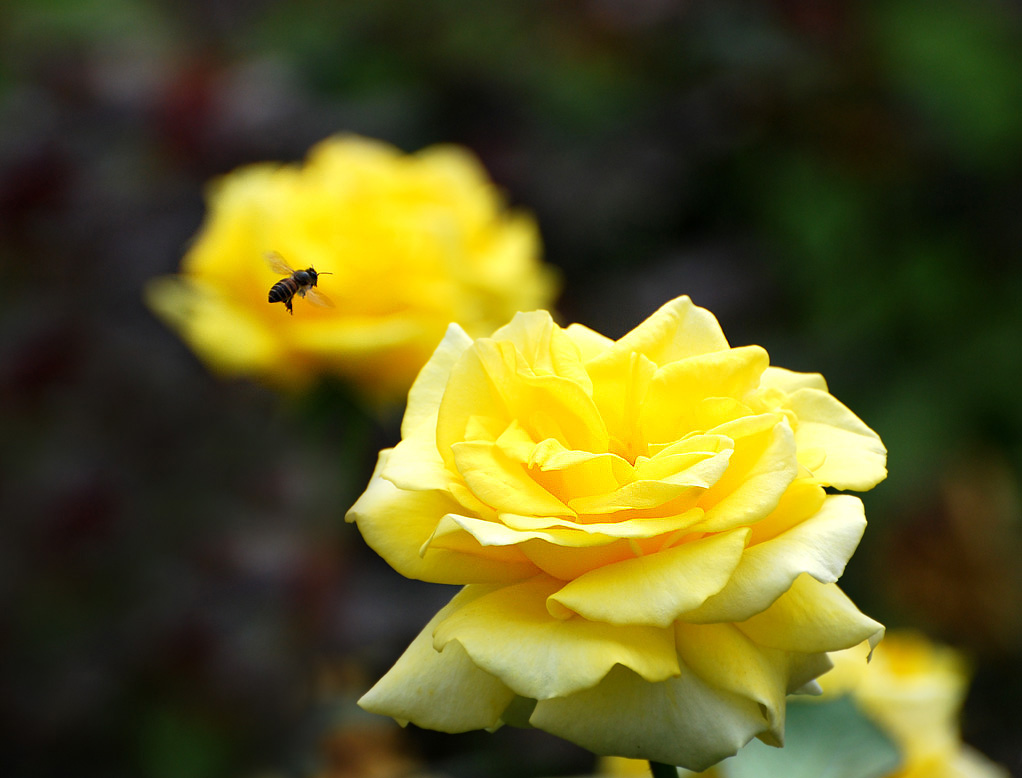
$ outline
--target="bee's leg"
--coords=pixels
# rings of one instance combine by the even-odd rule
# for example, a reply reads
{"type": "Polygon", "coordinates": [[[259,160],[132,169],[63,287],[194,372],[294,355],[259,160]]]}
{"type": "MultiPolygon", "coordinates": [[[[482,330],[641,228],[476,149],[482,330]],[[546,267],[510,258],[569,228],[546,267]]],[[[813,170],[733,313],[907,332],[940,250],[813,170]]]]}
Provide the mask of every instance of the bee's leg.
{"type": "Polygon", "coordinates": [[[293,311],[292,302],[290,299],[288,299],[284,301],[286,307],[289,314],[293,315],[293,311]]]}

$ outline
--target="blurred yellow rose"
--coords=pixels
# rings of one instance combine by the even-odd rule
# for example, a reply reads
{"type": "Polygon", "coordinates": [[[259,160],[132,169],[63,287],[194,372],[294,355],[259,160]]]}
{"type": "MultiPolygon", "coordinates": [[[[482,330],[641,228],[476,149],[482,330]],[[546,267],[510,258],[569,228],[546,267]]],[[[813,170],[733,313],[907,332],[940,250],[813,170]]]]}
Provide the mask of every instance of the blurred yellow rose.
{"type": "Polygon", "coordinates": [[[819,682],[827,697],[851,693],[865,713],[897,743],[903,758],[902,767],[887,778],[1007,778],[1007,772],[961,742],[959,718],[969,681],[968,667],[960,654],[949,647],[936,645],[917,632],[891,632],[873,653],[872,661],[867,664],[869,645],[861,645],[832,655],[834,670],[820,678],[819,682]]]}
{"type": "Polygon", "coordinates": [[[158,279],[148,288],[148,302],[217,373],[257,376],[277,385],[296,386],[324,373],[338,375],[372,393],[403,394],[439,342],[449,322],[457,322],[475,336],[487,335],[518,311],[549,305],[556,286],[552,269],[539,263],[540,244],[535,222],[525,214],[506,211],[502,197],[471,153],[455,146],[437,146],[409,156],[383,143],[356,137],[335,137],[315,146],[304,166],[250,165],[225,176],[211,187],[207,220],[182,262],[181,276],[158,279]],[[335,307],[317,307],[295,296],[293,317],[280,305],[268,303],[268,291],[282,277],[265,260],[274,251],[296,270],[313,267],[323,275],[317,287],[335,307]]]}
{"type": "Polygon", "coordinates": [[[562,330],[545,311],[519,314],[490,338],[473,339],[453,325],[411,390],[398,446],[382,452],[370,485],[348,514],[371,546],[406,577],[466,586],[437,614],[383,679],[359,703],[368,710],[448,733],[525,722],[601,754],[643,758],[699,770],[733,753],[753,736],[777,745],[783,737],[786,694],[806,688],[831,665],[826,653],[880,637],[882,626],[860,613],[835,585],[865,528],[861,500],[823,489],[869,489],[885,477],[886,451],[875,433],[828,393],[822,377],[770,367],[761,347],[730,348],[713,315],[682,296],[616,342],[576,323],[562,330]]]}

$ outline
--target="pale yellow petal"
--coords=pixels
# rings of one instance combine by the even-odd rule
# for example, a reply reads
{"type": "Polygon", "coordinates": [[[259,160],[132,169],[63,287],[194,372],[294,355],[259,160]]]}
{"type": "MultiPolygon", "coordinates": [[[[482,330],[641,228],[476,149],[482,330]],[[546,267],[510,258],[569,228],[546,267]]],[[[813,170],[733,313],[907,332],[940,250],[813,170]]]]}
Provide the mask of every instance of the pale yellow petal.
{"type": "Polygon", "coordinates": [[[380,471],[380,475],[393,483],[399,488],[407,490],[428,491],[450,491],[453,485],[461,480],[457,473],[448,470],[440,455],[432,438],[421,430],[419,434],[411,435],[403,439],[391,450],[385,467],[380,471]]]}
{"type": "Polygon", "coordinates": [[[563,501],[584,497],[589,495],[610,493],[634,477],[633,466],[621,457],[612,453],[593,453],[566,449],[563,445],[552,439],[546,439],[535,446],[529,455],[528,461],[532,477],[549,491],[563,501]]]}
{"type": "MultiPolygon", "coordinates": [[[[703,479],[692,476],[692,483],[672,483],[665,480],[656,481],[652,480],[634,481],[619,488],[610,493],[577,498],[569,500],[568,505],[577,515],[596,516],[625,511],[655,509],[673,501],[687,499],[686,510],[695,502],[708,486],[703,479]]],[[[727,455],[723,454],[719,458],[726,468],[727,455]]]]}
{"type": "Polygon", "coordinates": [[[442,455],[447,459],[447,447],[464,440],[468,416],[482,416],[501,421],[503,430],[515,419],[535,441],[554,437],[567,448],[589,451],[607,451],[608,435],[600,414],[584,387],[568,379],[555,375],[536,375],[511,342],[482,339],[475,342],[453,367],[438,417],[437,443],[442,455]]]}
{"type": "Polygon", "coordinates": [[[575,532],[565,539],[557,538],[557,543],[541,539],[530,539],[518,546],[526,557],[545,573],[563,581],[571,581],[592,570],[633,558],[635,554],[636,541],[629,539],[612,538],[608,543],[599,539],[607,537],[600,535],[594,536],[579,532],[575,532]],[[588,540],[588,544],[584,545],[576,540],[580,536],[588,540]],[[568,545],[564,539],[576,541],[574,545],[568,545]]]}
{"type": "Polygon", "coordinates": [[[785,704],[789,681],[790,664],[787,652],[763,647],[754,643],[732,624],[695,625],[678,622],[675,627],[679,659],[712,688],[728,691],[762,705],[773,739],[783,739],[785,704]]]}
{"type": "Polygon", "coordinates": [[[583,523],[551,517],[536,517],[511,514],[500,514],[499,520],[509,528],[526,531],[555,528],[569,529],[581,533],[602,535],[606,537],[641,539],[654,538],[684,530],[696,524],[701,520],[703,513],[701,509],[695,508],[685,513],[660,517],[635,517],[624,521],[590,522],[583,523]]]}
{"type": "Polygon", "coordinates": [[[573,742],[599,755],[611,755],[646,759],[699,771],[733,754],[768,725],[758,704],[748,699],[708,685],[683,665],[680,677],[651,684],[624,667],[615,667],[598,686],[567,697],[540,701],[529,719],[533,726],[573,742]]]}
{"type": "Polygon", "coordinates": [[[456,468],[473,495],[486,505],[499,512],[512,512],[526,515],[572,517],[576,514],[531,478],[522,463],[511,459],[494,443],[480,442],[460,442],[452,445],[452,452],[456,468]]]}
{"type": "Polygon", "coordinates": [[[812,653],[786,652],[789,658],[791,674],[788,687],[788,695],[794,695],[819,696],[823,693],[817,679],[832,669],[833,665],[830,659],[830,654],[822,652],[812,653]]]}
{"type": "Polygon", "coordinates": [[[436,527],[436,530],[428,540],[426,547],[441,549],[446,547],[448,535],[459,530],[469,533],[483,547],[512,547],[530,541],[541,541],[556,547],[562,547],[558,552],[566,553],[564,549],[589,547],[609,544],[618,539],[592,531],[586,531],[580,527],[569,525],[551,526],[533,529],[516,529],[504,523],[451,513],[444,516],[436,527]]]}
{"type": "Polygon", "coordinates": [[[503,587],[452,611],[437,627],[434,634],[434,647],[445,650],[452,641],[461,644],[476,665],[495,676],[520,695],[535,699],[546,699],[568,695],[595,686],[617,663],[629,667],[648,681],[661,681],[679,673],[672,630],[645,626],[618,627],[577,618],[563,620],[552,617],[545,606],[546,598],[560,586],[559,581],[542,576],[513,586],[503,587]]]}
{"type": "Polygon", "coordinates": [[[717,428],[718,434],[735,434],[735,447],[727,470],[719,480],[700,497],[698,504],[707,512],[701,530],[714,532],[751,524],[764,518],[774,510],[785,492],[798,473],[795,440],[786,420],[777,421],[777,416],[769,413],[717,428]],[[738,436],[748,424],[759,419],[772,425],[762,431],[752,427],[752,434],[738,436]]]}
{"type": "Polygon", "coordinates": [[[495,677],[476,666],[459,644],[454,643],[437,652],[433,644],[433,633],[438,624],[459,608],[490,591],[488,587],[466,587],[429,622],[385,676],[359,700],[359,705],[367,711],[393,717],[403,724],[410,721],[421,727],[452,733],[499,726],[501,715],[515,697],[514,692],[495,677]]]}
{"type": "Polygon", "coordinates": [[[562,617],[577,613],[588,619],[615,624],[650,624],[666,628],[682,614],[697,607],[724,586],[738,564],[745,546],[748,530],[742,529],[689,542],[678,546],[590,571],[571,581],[550,598],[548,606],[553,614],[562,617]]]}
{"type": "Polygon", "coordinates": [[[578,348],[581,357],[584,362],[589,362],[613,346],[614,341],[582,324],[572,323],[564,330],[566,334],[578,348]]]}
{"type": "MultiPolygon", "coordinates": [[[[667,478],[689,467],[693,463],[725,451],[731,452],[734,447],[734,440],[726,435],[696,434],[689,434],[681,439],[661,448],[651,457],[639,457],[635,463],[635,478],[644,479],[667,478]]],[[[716,482],[720,475],[705,479],[708,486],[716,482]]]]}
{"type": "Polygon", "coordinates": [[[544,373],[554,373],[550,354],[552,334],[555,329],[559,329],[548,311],[517,312],[510,322],[499,328],[491,336],[493,340],[511,342],[529,365],[535,368],[540,367],[544,373]]]}
{"type": "Polygon", "coordinates": [[[788,406],[798,416],[798,425],[794,435],[798,447],[822,449],[827,455],[822,465],[812,474],[823,483],[840,489],[869,490],[886,477],[886,450],[878,435],[845,406],[828,393],[806,387],[789,395],[788,406]]]}
{"type": "Polygon", "coordinates": [[[702,452],[681,456],[672,457],[670,463],[666,460],[650,460],[636,468],[636,476],[645,476],[648,470],[655,469],[649,463],[655,463],[662,471],[656,479],[641,477],[606,494],[598,494],[569,500],[568,506],[579,515],[599,515],[621,511],[654,509],[671,502],[673,508],[686,511],[711,487],[720,480],[728,468],[732,453],[730,448],[715,453],[702,452]],[[678,469],[670,475],[665,471],[671,464],[678,469]],[[683,507],[672,501],[688,499],[688,503],[683,507]]]}
{"type": "Polygon", "coordinates": [[[681,296],[665,304],[643,322],[616,342],[614,350],[642,353],[657,365],[661,366],[685,358],[728,349],[729,345],[715,317],[707,310],[694,305],[688,296],[681,296]]]}
{"type": "Polygon", "coordinates": [[[703,354],[673,362],[657,369],[644,400],[640,418],[640,429],[644,439],[652,441],[673,441],[695,429],[700,429],[700,422],[693,412],[704,399],[712,397],[729,397],[738,399],[757,386],[761,375],[769,363],[767,352],[757,345],[703,354]]]}
{"type": "Polygon", "coordinates": [[[736,625],[757,644],[782,650],[809,653],[834,651],[851,647],[867,639],[874,645],[882,638],[884,626],[861,613],[836,585],[821,583],[805,573],[797,578],[791,588],[766,610],[736,625]]]}
{"type": "Polygon", "coordinates": [[[962,744],[947,765],[948,778],[1011,778],[1011,774],[1005,767],[992,761],[983,754],[966,745],[962,744]]]}
{"type": "Polygon", "coordinates": [[[592,397],[601,415],[610,438],[609,450],[629,461],[634,461],[639,457],[647,454],[646,442],[642,439],[639,427],[639,418],[644,398],[650,382],[656,371],[656,365],[642,354],[612,349],[585,365],[592,379],[593,391],[592,397]]]}
{"type": "Polygon", "coordinates": [[[775,366],[770,366],[763,372],[761,386],[765,388],[775,388],[790,393],[802,388],[811,388],[826,392],[828,388],[824,377],[818,373],[802,373],[775,366]]]}
{"type": "Polygon", "coordinates": [[[513,397],[516,391],[513,371],[513,348],[500,349],[491,340],[478,340],[462,354],[451,370],[438,413],[436,435],[437,448],[449,469],[456,469],[451,448],[455,443],[472,440],[465,434],[471,419],[487,419],[489,425],[504,431],[514,418],[508,407],[507,397],[513,397]],[[512,361],[510,367],[506,362],[507,358],[512,361]]]}
{"type": "Polygon", "coordinates": [[[435,432],[436,420],[442,398],[453,366],[473,341],[458,324],[452,323],[432,356],[420,372],[409,392],[407,405],[401,427],[402,438],[407,438],[423,425],[427,426],[429,437],[435,441],[435,432]]]}
{"type": "MultiPolygon", "coordinates": [[[[866,525],[861,501],[854,497],[845,495],[824,496],[820,488],[807,485],[804,498],[788,503],[783,500],[776,513],[793,513],[793,525],[783,532],[762,542],[756,542],[756,531],[760,525],[753,528],[752,541],[725,587],[695,610],[684,615],[686,621],[701,623],[743,621],[764,610],[790,588],[800,574],[807,573],[822,583],[833,583],[838,579],[860,540],[866,525]]],[[[762,523],[771,523],[771,517],[762,523]]]]}
{"type": "Polygon", "coordinates": [[[602,452],[607,450],[609,442],[608,432],[604,421],[592,398],[582,386],[568,379],[552,375],[518,375],[519,391],[514,408],[516,418],[536,441],[553,438],[569,449],[594,452],[602,452]]]}
{"type": "Polygon", "coordinates": [[[509,324],[496,331],[492,337],[511,341],[537,375],[557,375],[580,386],[586,393],[591,393],[592,387],[590,378],[583,365],[580,349],[569,335],[554,323],[549,313],[545,311],[536,311],[528,313],[517,313],[509,324]]]}
{"type": "Polygon", "coordinates": [[[431,550],[424,556],[420,556],[420,549],[432,535],[443,516],[460,506],[450,496],[438,491],[410,491],[398,489],[389,481],[378,476],[385,467],[391,450],[384,450],[380,455],[376,471],[364,493],[346,515],[347,522],[355,522],[368,545],[404,576],[439,583],[453,583],[457,584],[517,580],[534,570],[530,562],[515,549],[486,549],[479,544],[472,554],[442,549],[431,550]]]}

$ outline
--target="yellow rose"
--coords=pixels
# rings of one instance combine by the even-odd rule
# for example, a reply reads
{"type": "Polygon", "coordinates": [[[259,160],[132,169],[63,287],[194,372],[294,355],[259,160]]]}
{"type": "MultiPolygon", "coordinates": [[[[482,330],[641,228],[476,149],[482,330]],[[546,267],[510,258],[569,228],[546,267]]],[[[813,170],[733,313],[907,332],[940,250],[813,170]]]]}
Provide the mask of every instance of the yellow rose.
{"type": "Polygon", "coordinates": [[[448,733],[525,722],[601,754],[643,758],[699,770],[733,753],[753,736],[775,745],[782,741],[786,694],[805,688],[831,665],[825,653],[879,638],[883,626],[861,614],[835,584],[866,526],[861,501],[854,496],[828,494],[824,488],[869,489],[885,477],[886,451],[875,433],[828,393],[822,377],[770,367],[761,347],[730,348],[713,315],[681,296],[616,342],[578,324],[561,329],[545,311],[519,314],[490,338],[473,339],[453,325],[411,389],[399,445],[382,453],[368,488],[348,514],[371,546],[406,577],[466,585],[428,625],[383,679],[359,701],[363,708],[448,733]]]}
{"type": "Polygon", "coordinates": [[[1007,772],[961,742],[958,722],[969,681],[968,667],[960,654],[949,647],[936,645],[917,632],[890,632],[873,653],[871,662],[867,665],[869,646],[863,645],[833,654],[834,670],[820,678],[819,683],[828,696],[851,693],[860,706],[898,745],[903,757],[902,767],[887,778],[1007,778],[1007,772]]]}
{"type": "Polygon", "coordinates": [[[226,175],[211,188],[207,221],[182,262],[181,276],[156,280],[148,291],[149,303],[213,369],[221,373],[254,375],[284,386],[300,385],[321,373],[340,375],[372,393],[404,393],[453,320],[475,336],[487,335],[518,311],[549,305],[555,288],[553,272],[539,261],[540,245],[535,222],[525,214],[505,211],[503,199],[469,151],[453,146],[437,146],[410,156],[382,143],[356,137],[335,137],[315,146],[304,166],[252,165],[226,175]],[[283,277],[265,261],[275,251],[296,271],[310,267],[323,274],[316,288],[331,300],[334,307],[317,307],[295,296],[293,317],[280,305],[268,303],[268,290],[283,277]]]}

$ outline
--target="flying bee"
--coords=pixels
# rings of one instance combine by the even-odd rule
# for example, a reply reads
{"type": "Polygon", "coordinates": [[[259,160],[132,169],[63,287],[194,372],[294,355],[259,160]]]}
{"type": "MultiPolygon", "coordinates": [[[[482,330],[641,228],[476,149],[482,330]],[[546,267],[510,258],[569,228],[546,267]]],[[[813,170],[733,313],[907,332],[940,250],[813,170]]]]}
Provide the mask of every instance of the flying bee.
{"type": "Polygon", "coordinates": [[[293,315],[292,300],[295,295],[302,297],[317,305],[328,307],[333,307],[333,303],[328,298],[315,288],[320,275],[333,274],[325,272],[318,272],[312,267],[297,271],[291,268],[279,253],[275,252],[266,253],[266,259],[271,268],[277,273],[289,276],[275,283],[269,290],[268,299],[270,303],[283,302],[288,312],[293,315]]]}

